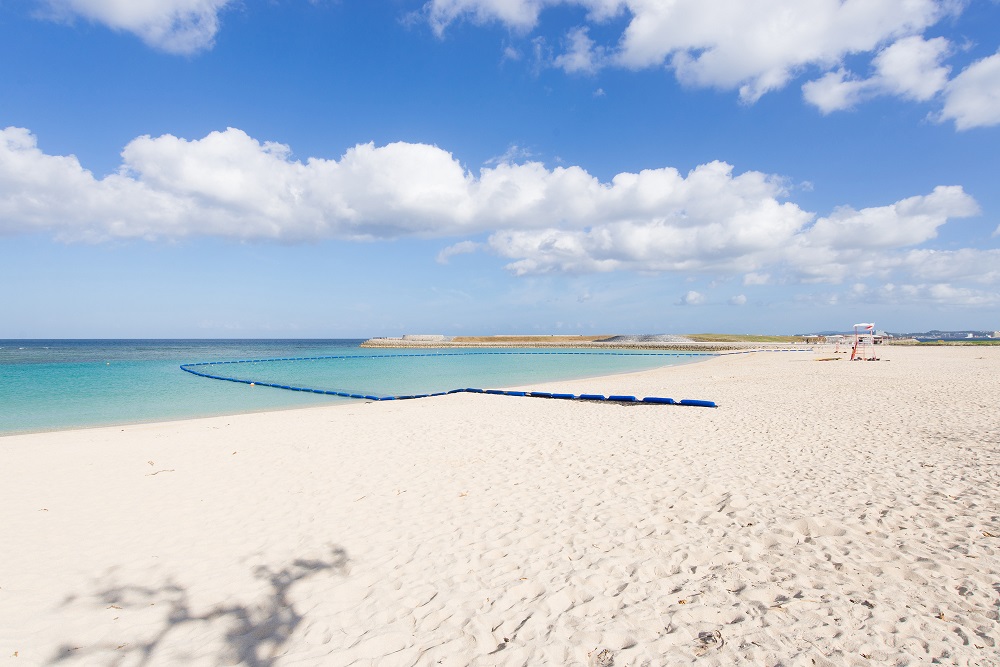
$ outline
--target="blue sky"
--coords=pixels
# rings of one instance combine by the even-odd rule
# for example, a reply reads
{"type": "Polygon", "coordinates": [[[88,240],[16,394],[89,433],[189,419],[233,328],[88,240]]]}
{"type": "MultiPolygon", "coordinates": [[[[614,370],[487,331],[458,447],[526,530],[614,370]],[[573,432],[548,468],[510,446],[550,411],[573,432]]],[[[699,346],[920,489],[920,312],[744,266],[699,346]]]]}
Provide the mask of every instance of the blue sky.
{"type": "Polygon", "coordinates": [[[359,337],[408,333],[561,333],[809,332],[871,321],[892,332],[940,328],[1000,329],[1000,4],[993,0],[111,0],[0,0],[0,337],[359,337]]]}

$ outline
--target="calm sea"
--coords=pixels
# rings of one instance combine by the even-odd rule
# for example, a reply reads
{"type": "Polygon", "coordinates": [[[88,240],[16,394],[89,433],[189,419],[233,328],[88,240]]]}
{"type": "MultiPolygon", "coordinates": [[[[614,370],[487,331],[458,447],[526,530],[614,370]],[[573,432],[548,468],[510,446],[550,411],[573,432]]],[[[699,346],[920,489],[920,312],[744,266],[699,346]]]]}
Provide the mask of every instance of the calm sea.
{"type": "Polygon", "coordinates": [[[553,354],[543,350],[492,350],[498,354],[465,354],[460,350],[423,352],[361,349],[358,340],[0,340],[0,435],[16,433],[222,415],[336,403],[353,400],[200,378],[179,369],[181,363],[251,359],[333,356],[344,358],[207,366],[209,373],[276,383],[379,395],[424,393],[464,387],[496,388],[545,381],[580,378],[639,370],[694,361],[698,356],[652,356],[625,352],[621,354],[553,354]]]}

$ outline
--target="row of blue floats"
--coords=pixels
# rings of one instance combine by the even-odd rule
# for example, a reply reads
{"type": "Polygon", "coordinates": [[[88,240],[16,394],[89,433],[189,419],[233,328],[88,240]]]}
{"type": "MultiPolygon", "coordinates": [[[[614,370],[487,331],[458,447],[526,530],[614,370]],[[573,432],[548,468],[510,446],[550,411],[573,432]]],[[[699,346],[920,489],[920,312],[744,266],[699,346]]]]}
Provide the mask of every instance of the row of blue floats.
{"type": "MultiPolygon", "coordinates": [[[[408,400],[461,393],[469,393],[564,400],[597,401],[624,404],[641,404],[672,405],[716,408],[717,404],[712,401],[689,399],[676,400],[664,397],[648,397],[640,398],[630,395],[615,395],[559,393],[539,391],[523,391],[471,388],[461,388],[432,393],[390,396],[384,396],[302,387],[217,375],[195,370],[194,367],[250,363],[269,361],[290,361],[307,360],[316,358],[290,358],[282,359],[226,361],[220,362],[207,362],[181,365],[180,369],[200,377],[257,386],[263,386],[286,390],[376,401],[408,400]]],[[[315,357],[319,358],[342,358],[340,357],[315,357]]]]}

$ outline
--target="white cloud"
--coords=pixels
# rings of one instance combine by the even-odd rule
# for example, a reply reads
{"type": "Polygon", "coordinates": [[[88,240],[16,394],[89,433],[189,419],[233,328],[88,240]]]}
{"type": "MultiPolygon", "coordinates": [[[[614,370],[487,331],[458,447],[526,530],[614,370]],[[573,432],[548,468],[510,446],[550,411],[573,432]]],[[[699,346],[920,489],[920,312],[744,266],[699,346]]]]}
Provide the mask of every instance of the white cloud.
{"type": "Polygon", "coordinates": [[[813,217],[795,205],[777,200],[784,193],[778,181],[756,171],[733,176],[731,166],[717,161],[697,167],[685,177],[673,169],[646,170],[637,174],[619,174],[607,186],[594,183],[578,194],[564,192],[575,204],[576,214],[565,218],[577,224],[521,230],[500,230],[491,236],[488,243],[498,254],[517,260],[508,267],[518,274],[570,271],[577,272],[622,270],[667,271],[695,271],[711,269],[748,270],[755,268],[754,257],[790,241],[795,233],[813,217]]]}
{"type": "Polygon", "coordinates": [[[979,210],[977,203],[960,186],[937,186],[930,195],[910,197],[890,205],[856,210],[849,207],[840,207],[831,215],[818,219],[815,224],[798,235],[786,248],[783,263],[790,274],[798,280],[806,282],[838,283],[852,276],[886,276],[901,269],[912,275],[917,269],[921,254],[907,249],[927,242],[936,237],[938,229],[950,220],[975,216],[979,210]]]}
{"type": "Polygon", "coordinates": [[[232,0],[39,0],[45,5],[53,18],[64,20],[80,17],[105,25],[113,29],[129,32],[138,36],[150,46],[170,53],[189,54],[211,47],[219,26],[219,13],[232,0]]]}
{"type": "Polygon", "coordinates": [[[917,245],[935,237],[939,227],[954,217],[969,217],[978,213],[979,209],[974,199],[958,186],[937,186],[930,195],[907,198],[888,206],[867,208],[857,211],[849,207],[841,207],[829,216],[820,218],[804,238],[809,245],[835,249],[848,248],[889,248],[917,245]]]}
{"type": "Polygon", "coordinates": [[[934,238],[942,224],[977,213],[977,202],[959,186],[939,186],[927,195],[905,198],[891,205],[859,209],[841,207],[821,218],[789,201],[781,179],[758,172],[735,173],[728,163],[710,162],[683,174],[669,167],[620,174],[603,183],[578,166],[548,168],[538,162],[501,163],[470,173],[447,150],[423,144],[357,145],[338,159],[294,159],[288,145],[259,141],[232,127],[193,141],[172,136],[140,137],[126,145],[118,171],[98,178],[71,156],[48,155],[39,149],[34,136],[24,128],[0,130],[0,234],[49,233],[61,239],[97,241],[112,238],[174,239],[194,236],[293,241],[328,239],[459,238],[437,256],[441,263],[458,254],[486,250],[506,258],[513,273],[629,271],[713,274],[712,278],[742,274],[744,286],[784,282],[838,282],[850,277],[899,275],[899,283],[1000,283],[1000,250],[936,250],[918,247],[934,238]],[[489,232],[486,244],[460,239],[489,232]]]}
{"type": "Polygon", "coordinates": [[[961,13],[966,3],[958,0],[679,0],[428,0],[423,9],[439,35],[451,23],[464,19],[477,23],[498,22],[523,33],[537,27],[544,9],[560,5],[583,8],[592,27],[624,12],[628,17],[627,26],[614,43],[596,44],[586,25],[568,32],[566,52],[554,56],[540,48],[541,36],[534,41],[537,61],[575,73],[588,73],[609,65],[633,69],[665,66],[685,85],[738,91],[741,101],[752,104],[769,91],[777,90],[812,69],[820,75],[802,85],[805,100],[825,113],[846,109],[877,96],[894,96],[920,103],[942,98],[944,107],[938,118],[954,120],[958,130],[1000,124],[1000,53],[972,64],[951,81],[944,60],[952,54],[951,44],[943,37],[925,38],[924,33],[943,19],[961,13]],[[846,59],[870,58],[871,73],[866,77],[850,72],[844,65],[846,59]]]}
{"type": "Polygon", "coordinates": [[[929,300],[939,304],[961,306],[974,306],[979,307],[994,306],[1000,304],[1000,293],[955,286],[945,283],[915,286],[926,294],[929,300]]]}
{"type": "Polygon", "coordinates": [[[945,92],[945,103],[940,118],[954,120],[957,130],[963,130],[1000,124],[1000,51],[991,56],[977,61],[966,68],[949,83],[945,92]]]}
{"type": "Polygon", "coordinates": [[[912,36],[899,40],[879,53],[873,60],[877,78],[885,91],[911,100],[926,101],[932,98],[946,86],[950,69],[940,63],[949,54],[950,44],[945,38],[939,37],[927,40],[919,36],[912,36]]]}
{"type": "Polygon", "coordinates": [[[697,291],[691,290],[686,293],[680,300],[680,305],[686,305],[695,306],[704,304],[705,300],[705,296],[697,291]]]}
{"type": "Polygon", "coordinates": [[[899,40],[879,52],[872,61],[874,72],[868,79],[859,79],[842,67],[802,86],[803,93],[806,100],[816,106],[824,113],[851,108],[860,102],[881,95],[893,95],[916,101],[928,101],[944,89],[948,83],[949,68],[942,65],[941,61],[949,54],[950,46],[948,41],[940,37],[925,41],[921,36],[909,36],[899,40]]]}
{"type": "Polygon", "coordinates": [[[441,250],[436,257],[436,261],[441,264],[445,264],[449,263],[451,257],[458,255],[474,253],[481,249],[482,245],[478,243],[470,241],[463,241],[447,247],[441,250]]]}
{"type": "Polygon", "coordinates": [[[437,33],[441,35],[450,23],[465,19],[480,24],[496,21],[516,30],[529,30],[537,25],[540,13],[544,8],[560,5],[572,5],[581,6],[587,9],[589,18],[594,21],[601,21],[618,14],[627,3],[626,0],[428,0],[424,6],[424,12],[437,33]]]}
{"type": "Polygon", "coordinates": [[[744,294],[740,294],[734,296],[729,299],[729,304],[736,306],[744,306],[747,302],[747,298],[744,294]]]}
{"type": "Polygon", "coordinates": [[[587,27],[577,27],[567,35],[568,47],[567,51],[555,58],[553,64],[557,67],[562,69],[568,73],[594,73],[600,68],[603,58],[603,49],[594,47],[594,41],[589,38],[587,27]]]}
{"type": "Polygon", "coordinates": [[[866,82],[852,77],[851,73],[841,68],[835,71],[827,73],[818,79],[805,83],[802,87],[804,99],[817,107],[825,114],[835,111],[853,108],[863,97],[867,91],[866,82]]]}
{"type": "MultiPolygon", "coordinates": [[[[917,101],[928,101],[942,92],[945,104],[939,119],[954,119],[958,130],[1000,124],[1000,54],[974,63],[949,83],[949,69],[940,62],[950,53],[945,38],[923,39],[923,32],[946,16],[960,11],[965,3],[955,0],[717,0],[711,3],[690,0],[428,0],[422,11],[439,36],[454,21],[467,20],[480,24],[496,21],[522,33],[537,26],[544,9],[560,5],[582,7],[593,25],[625,12],[629,23],[615,44],[596,44],[585,25],[567,33],[567,49],[553,56],[540,36],[531,42],[536,67],[555,66],[571,73],[591,73],[611,63],[627,68],[668,67],[686,85],[739,90],[740,99],[750,104],[768,92],[781,88],[809,68],[820,68],[822,76],[803,85],[804,98],[825,113],[848,108],[877,95],[894,95],[917,101]],[[872,75],[864,80],[843,68],[844,58],[872,52],[872,75]]],[[[82,18],[137,35],[150,46],[170,53],[191,54],[211,47],[219,28],[219,14],[235,0],[37,0],[50,18],[67,21],[82,18]]],[[[521,60],[521,51],[507,44],[503,50],[503,60],[521,60]]]]}
{"type": "Polygon", "coordinates": [[[882,286],[878,291],[876,299],[882,302],[898,303],[902,301],[918,304],[922,303],[935,306],[969,307],[978,308],[1000,306],[1000,293],[990,291],[957,286],[947,283],[894,284],[889,283],[882,286]]]}
{"type": "Polygon", "coordinates": [[[771,276],[766,273],[751,272],[744,275],[743,282],[744,286],[750,286],[767,285],[771,283],[771,276]]]}
{"type": "Polygon", "coordinates": [[[502,154],[486,160],[484,164],[488,165],[505,164],[512,164],[529,160],[535,154],[527,148],[515,144],[511,144],[506,151],[502,154]]]}
{"type": "Polygon", "coordinates": [[[968,248],[957,250],[913,249],[899,259],[899,264],[917,279],[940,282],[966,281],[975,283],[1000,285],[1000,250],[994,249],[986,250],[968,248]]]}
{"type": "Polygon", "coordinates": [[[513,47],[508,45],[503,48],[501,61],[519,61],[522,59],[522,55],[520,51],[513,47]]]}
{"type": "Polygon", "coordinates": [[[429,20],[437,33],[441,34],[449,24],[460,18],[467,18],[478,23],[483,23],[496,20],[516,29],[527,30],[536,25],[541,8],[546,4],[545,0],[434,0],[425,5],[429,20]]]}
{"type": "Polygon", "coordinates": [[[423,144],[360,145],[348,150],[340,160],[309,159],[305,162],[291,160],[289,147],[270,142],[260,143],[236,128],[210,134],[201,140],[190,141],[171,136],[139,137],[125,147],[119,172],[97,179],[73,157],[44,155],[27,129],[9,128],[0,132],[0,231],[50,230],[62,238],[95,239],[114,237],[175,238],[201,234],[243,239],[380,238],[465,231],[472,216],[471,179],[449,153],[423,144]]]}
{"type": "Polygon", "coordinates": [[[116,173],[98,179],[73,157],[45,155],[27,129],[6,128],[0,136],[0,231],[49,230],[67,238],[145,237],[166,239],[202,234],[244,239],[392,238],[403,236],[449,236],[495,230],[589,234],[588,229],[606,237],[616,253],[638,265],[647,263],[684,264],[685,255],[702,251],[721,257],[769,245],[775,234],[786,237],[810,217],[793,204],[777,201],[782,192],[778,181],[756,171],[733,176],[731,166],[717,162],[699,166],[685,177],[671,167],[620,174],[604,184],[578,166],[548,168],[537,162],[514,164],[505,161],[472,174],[449,153],[433,145],[397,143],[379,147],[369,144],[352,147],[338,160],[315,158],[293,160],[289,146],[259,141],[234,128],[193,141],[168,135],[136,138],[122,152],[123,164],[116,173]],[[631,230],[671,248],[665,255],[655,246],[644,248],[631,235],[631,230]]]}
{"type": "MultiPolygon", "coordinates": [[[[425,5],[432,23],[440,31],[450,22],[466,17],[477,22],[495,20],[524,31],[538,24],[540,12],[547,6],[569,5],[587,8],[591,22],[599,22],[626,10],[631,19],[614,50],[614,59],[619,65],[634,69],[662,66],[671,67],[680,81],[692,85],[739,90],[741,99],[751,103],[769,91],[781,88],[806,67],[817,66],[826,69],[837,65],[845,56],[873,51],[889,40],[920,34],[958,6],[950,0],[735,0],[716,0],[709,3],[699,0],[453,0],[431,0],[425,5]]],[[[571,53],[594,51],[592,42],[584,49],[571,49],[571,53]]]]}
{"type": "Polygon", "coordinates": [[[623,38],[620,59],[623,64],[637,68],[666,62],[673,67],[681,81],[696,85],[739,89],[742,100],[752,102],[765,93],[782,87],[801,69],[810,65],[822,66],[837,63],[846,55],[870,51],[890,38],[920,33],[942,16],[942,4],[931,0],[915,0],[904,3],[891,0],[723,0],[713,3],[685,0],[663,4],[652,0],[636,0],[628,3],[634,17],[623,38]]]}
{"type": "MultiPolygon", "coordinates": [[[[908,198],[887,206],[860,209],[843,207],[809,225],[815,217],[790,203],[778,203],[775,193],[741,196],[738,182],[717,180],[715,193],[706,187],[698,188],[698,200],[672,202],[675,209],[661,209],[659,217],[651,216],[644,220],[612,221],[582,229],[502,230],[490,235],[489,244],[496,253],[513,260],[507,267],[518,275],[559,271],[584,272],[625,270],[744,274],[743,283],[749,286],[772,283],[771,272],[780,267],[795,280],[809,282],[839,282],[851,275],[882,275],[901,268],[914,272],[917,261],[906,262],[901,250],[930,241],[948,220],[973,216],[979,211],[975,200],[957,186],[940,186],[927,195],[908,198]],[[703,208],[707,200],[713,203],[711,214],[703,208]]],[[[696,181],[702,176],[692,171],[686,181],[696,181]]]]}

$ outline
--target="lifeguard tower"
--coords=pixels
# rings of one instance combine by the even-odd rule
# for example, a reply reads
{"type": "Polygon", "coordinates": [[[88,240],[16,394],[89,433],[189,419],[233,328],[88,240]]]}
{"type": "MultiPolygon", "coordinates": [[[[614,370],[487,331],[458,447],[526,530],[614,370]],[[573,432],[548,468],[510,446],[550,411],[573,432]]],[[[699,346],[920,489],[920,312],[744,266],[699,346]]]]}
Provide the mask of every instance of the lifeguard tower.
{"type": "Polygon", "coordinates": [[[878,361],[875,350],[875,336],[876,332],[874,323],[859,323],[854,325],[854,340],[850,360],[874,361],[878,361]]]}

